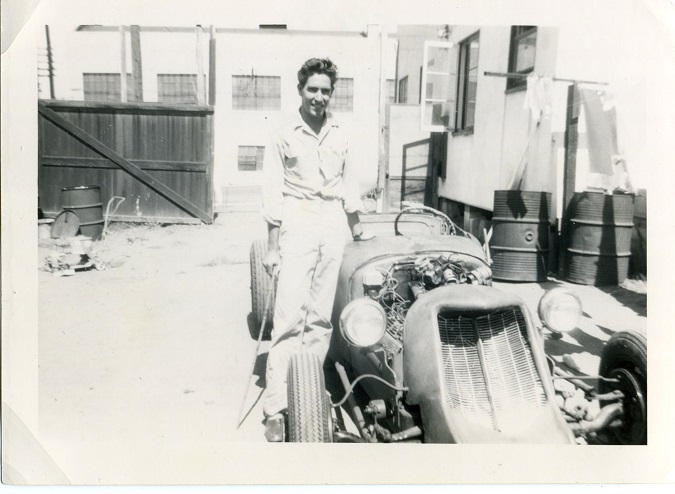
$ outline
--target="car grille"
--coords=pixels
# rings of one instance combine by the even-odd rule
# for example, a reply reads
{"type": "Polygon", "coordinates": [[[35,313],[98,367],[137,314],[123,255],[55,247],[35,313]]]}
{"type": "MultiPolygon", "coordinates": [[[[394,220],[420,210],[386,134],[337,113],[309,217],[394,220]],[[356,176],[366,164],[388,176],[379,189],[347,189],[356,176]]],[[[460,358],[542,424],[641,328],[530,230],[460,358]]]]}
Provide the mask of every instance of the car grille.
{"type": "Polygon", "coordinates": [[[527,427],[527,414],[533,414],[546,404],[546,397],[539,374],[535,368],[527,338],[525,321],[521,309],[513,307],[489,313],[466,313],[446,310],[439,313],[438,324],[442,351],[444,375],[448,405],[469,420],[485,427],[504,432],[516,431],[527,427]]]}

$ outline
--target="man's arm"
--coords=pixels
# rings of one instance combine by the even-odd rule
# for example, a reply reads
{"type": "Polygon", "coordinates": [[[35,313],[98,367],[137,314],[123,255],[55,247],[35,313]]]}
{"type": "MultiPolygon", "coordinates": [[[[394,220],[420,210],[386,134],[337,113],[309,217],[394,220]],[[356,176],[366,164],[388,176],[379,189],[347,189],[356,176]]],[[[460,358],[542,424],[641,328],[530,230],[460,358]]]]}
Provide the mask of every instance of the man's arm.
{"type": "Polygon", "coordinates": [[[282,211],[282,190],[284,179],[284,152],[279,133],[273,129],[270,133],[264,159],[263,169],[265,174],[263,188],[263,205],[262,209],[263,217],[268,225],[268,249],[262,265],[271,276],[280,264],[279,239],[281,220],[280,212],[282,211]]]}
{"type": "Polygon", "coordinates": [[[268,247],[266,255],[263,261],[263,264],[268,274],[272,276],[280,263],[279,242],[279,236],[280,228],[279,226],[268,223],[268,247]]]}

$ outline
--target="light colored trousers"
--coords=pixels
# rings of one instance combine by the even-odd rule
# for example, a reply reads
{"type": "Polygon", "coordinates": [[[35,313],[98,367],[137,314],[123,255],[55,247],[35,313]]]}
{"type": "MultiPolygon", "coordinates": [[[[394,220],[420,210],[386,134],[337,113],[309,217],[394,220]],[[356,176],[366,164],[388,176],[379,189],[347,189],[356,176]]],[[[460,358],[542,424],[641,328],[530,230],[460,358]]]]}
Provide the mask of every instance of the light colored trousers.
{"type": "Polygon", "coordinates": [[[287,376],[289,359],[293,353],[310,351],[316,354],[323,364],[327,354],[332,332],[331,318],[339,271],[342,259],[346,235],[346,218],[341,201],[305,200],[285,197],[283,216],[279,242],[281,259],[271,337],[271,344],[268,355],[266,374],[266,386],[263,411],[267,417],[287,409],[287,376]]]}

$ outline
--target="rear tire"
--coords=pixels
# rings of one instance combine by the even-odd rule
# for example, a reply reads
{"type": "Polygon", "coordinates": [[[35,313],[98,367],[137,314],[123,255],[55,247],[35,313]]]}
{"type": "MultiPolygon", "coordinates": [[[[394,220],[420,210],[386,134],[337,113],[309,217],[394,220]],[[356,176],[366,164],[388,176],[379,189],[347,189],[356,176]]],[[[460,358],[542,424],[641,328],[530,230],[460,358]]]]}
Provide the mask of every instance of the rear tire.
{"type": "Polygon", "coordinates": [[[275,293],[272,294],[272,299],[266,312],[265,307],[268,294],[270,289],[275,290],[271,278],[267,273],[264,267],[263,263],[267,250],[267,245],[265,240],[259,239],[253,242],[250,249],[251,302],[252,312],[252,323],[251,336],[257,340],[265,314],[267,314],[266,324],[263,330],[263,339],[269,340],[271,333],[274,308],[275,293]]]}
{"type": "Polygon", "coordinates": [[[325,385],[325,381],[322,366],[317,356],[308,352],[302,352],[292,355],[289,366],[288,375],[288,434],[289,442],[332,442],[332,428],[331,407],[325,385]]]}
{"type": "Polygon", "coordinates": [[[602,352],[599,373],[603,377],[619,379],[619,383],[606,383],[601,381],[599,387],[601,393],[606,393],[617,389],[623,392],[625,396],[623,401],[624,413],[622,418],[623,424],[620,428],[609,430],[610,439],[613,443],[631,445],[647,444],[647,340],[644,334],[632,331],[622,331],[612,335],[602,352]]]}

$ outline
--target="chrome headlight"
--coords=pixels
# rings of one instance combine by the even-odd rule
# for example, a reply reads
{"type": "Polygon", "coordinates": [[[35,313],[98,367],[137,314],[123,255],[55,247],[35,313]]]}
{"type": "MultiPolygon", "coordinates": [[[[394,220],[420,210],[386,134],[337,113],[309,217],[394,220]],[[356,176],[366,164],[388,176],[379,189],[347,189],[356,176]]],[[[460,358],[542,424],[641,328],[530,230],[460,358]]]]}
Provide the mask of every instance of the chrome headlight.
{"type": "Polygon", "coordinates": [[[351,302],[344,308],[340,317],[340,329],[343,336],[350,344],[360,347],[368,347],[376,344],[383,337],[386,327],[386,315],[384,310],[380,304],[371,299],[361,298],[351,302]]]}
{"type": "Polygon", "coordinates": [[[580,319],[582,312],[582,306],[579,298],[573,293],[567,289],[562,287],[558,287],[549,291],[541,298],[538,308],[538,314],[543,324],[552,331],[558,333],[568,332],[576,328],[580,319]]]}

